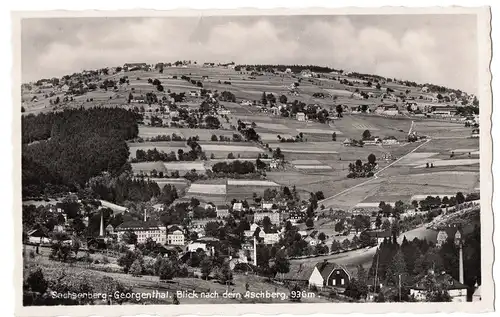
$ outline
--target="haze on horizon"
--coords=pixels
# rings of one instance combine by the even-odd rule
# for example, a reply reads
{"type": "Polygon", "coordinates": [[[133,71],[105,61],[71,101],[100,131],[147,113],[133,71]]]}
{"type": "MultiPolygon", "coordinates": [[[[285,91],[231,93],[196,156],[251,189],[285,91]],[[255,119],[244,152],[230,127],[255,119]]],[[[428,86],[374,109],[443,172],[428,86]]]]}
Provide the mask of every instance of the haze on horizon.
{"type": "Polygon", "coordinates": [[[177,60],[191,60],[199,62],[234,62],[238,64],[311,64],[426,83],[441,85],[476,94],[478,81],[478,41],[476,15],[363,15],[325,16],[238,16],[127,18],[32,18],[22,20],[21,41],[22,78],[23,82],[52,77],[58,77],[80,71],[122,65],[128,62],[173,62],[177,60]]]}

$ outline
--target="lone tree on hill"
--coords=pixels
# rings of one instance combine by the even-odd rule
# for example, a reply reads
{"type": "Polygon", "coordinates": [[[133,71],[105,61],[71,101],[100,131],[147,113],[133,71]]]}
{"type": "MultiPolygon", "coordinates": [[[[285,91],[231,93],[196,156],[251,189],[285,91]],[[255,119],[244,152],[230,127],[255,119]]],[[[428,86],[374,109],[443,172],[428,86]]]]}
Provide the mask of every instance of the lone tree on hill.
{"type": "Polygon", "coordinates": [[[337,110],[338,117],[342,117],[343,109],[342,105],[337,105],[336,108],[336,112],[337,110]]]}
{"type": "Polygon", "coordinates": [[[371,134],[369,130],[365,130],[362,135],[363,139],[363,140],[367,140],[371,139],[371,134]]]}
{"type": "Polygon", "coordinates": [[[376,157],[373,153],[368,156],[368,161],[371,165],[375,165],[376,161],[376,157]]]}

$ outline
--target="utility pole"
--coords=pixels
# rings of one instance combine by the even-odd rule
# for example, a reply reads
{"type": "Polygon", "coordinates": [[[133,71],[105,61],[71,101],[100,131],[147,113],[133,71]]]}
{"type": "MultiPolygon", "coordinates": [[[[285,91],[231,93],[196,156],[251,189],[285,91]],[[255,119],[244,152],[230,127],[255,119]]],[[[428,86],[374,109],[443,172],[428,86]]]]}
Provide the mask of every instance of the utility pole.
{"type": "Polygon", "coordinates": [[[399,300],[401,303],[401,274],[398,275],[398,281],[399,279],[398,283],[399,291],[399,300]]]}
{"type": "Polygon", "coordinates": [[[379,258],[380,254],[379,252],[379,248],[377,251],[377,255],[376,270],[374,280],[374,293],[376,292],[377,278],[378,274],[379,258]]]}

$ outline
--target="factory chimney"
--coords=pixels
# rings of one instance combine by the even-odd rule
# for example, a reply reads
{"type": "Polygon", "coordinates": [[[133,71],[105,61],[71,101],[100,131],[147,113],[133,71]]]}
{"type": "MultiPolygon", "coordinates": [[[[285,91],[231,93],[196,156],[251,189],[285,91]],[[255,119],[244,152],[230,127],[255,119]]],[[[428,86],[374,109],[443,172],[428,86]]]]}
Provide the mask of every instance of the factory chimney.
{"type": "Polygon", "coordinates": [[[103,213],[101,208],[100,213],[100,232],[99,236],[102,237],[104,236],[104,228],[103,213]]]}
{"type": "Polygon", "coordinates": [[[254,247],[253,258],[254,266],[257,266],[257,240],[255,235],[253,236],[254,242],[254,247]]]}

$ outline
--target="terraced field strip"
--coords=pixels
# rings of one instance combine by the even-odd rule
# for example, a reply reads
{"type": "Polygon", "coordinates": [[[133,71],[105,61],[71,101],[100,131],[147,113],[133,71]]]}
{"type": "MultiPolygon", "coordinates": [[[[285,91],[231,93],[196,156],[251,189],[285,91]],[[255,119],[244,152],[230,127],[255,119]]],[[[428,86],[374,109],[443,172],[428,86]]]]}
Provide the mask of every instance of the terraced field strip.
{"type": "Polygon", "coordinates": [[[301,170],[331,170],[332,168],[331,166],[325,165],[296,165],[295,168],[301,170]]]}
{"type": "MultiPolygon", "coordinates": [[[[481,160],[477,159],[458,159],[454,160],[441,160],[433,161],[429,162],[432,163],[434,167],[447,166],[455,166],[470,165],[479,164],[481,160]]],[[[428,164],[423,164],[413,167],[416,168],[426,168],[428,164]]]]}
{"type": "Polygon", "coordinates": [[[255,122],[257,126],[258,127],[259,127],[271,130],[287,130],[290,129],[286,126],[282,124],[277,123],[259,122],[255,122]]]}
{"type": "Polygon", "coordinates": [[[298,132],[300,133],[300,132],[304,134],[333,134],[334,132],[338,135],[344,134],[342,132],[337,130],[321,129],[297,129],[298,132]]]}
{"type": "Polygon", "coordinates": [[[272,181],[262,180],[243,180],[233,179],[229,179],[227,183],[228,186],[276,186],[276,187],[280,186],[280,185],[272,181]]]}
{"type": "Polygon", "coordinates": [[[215,151],[234,152],[254,152],[256,153],[261,152],[265,152],[262,149],[254,146],[243,146],[233,145],[211,144],[203,144],[201,148],[205,151],[210,151],[217,152],[215,151]]]}
{"type": "Polygon", "coordinates": [[[190,194],[199,194],[218,195],[225,195],[226,193],[226,185],[214,184],[198,184],[194,183],[192,184],[191,184],[187,192],[190,194]]]}
{"type": "Polygon", "coordinates": [[[205,171],[204,163],[202,162],[166,162],[162,164],[164,165],[164,167],[168,170],[191,171],[190,170],[194,169],[197,171],[205,171]]]}
{"type": "Polygon", "coordinates": [[[294,165],[313,165],[315,164],[318,165],[323,163],[318,160],[295,160],[291,162],[294,165]]]}
{"type": "Polygon", "coordinates": [[[418,201],[426,199],[429,196],[442,198],[446,197],[451,198],[451,197],[455,197],[456,193],[452,193],[450,194],[423,194],[413,195],[410,200],[412,201],[414,200],[418,201]]]}

